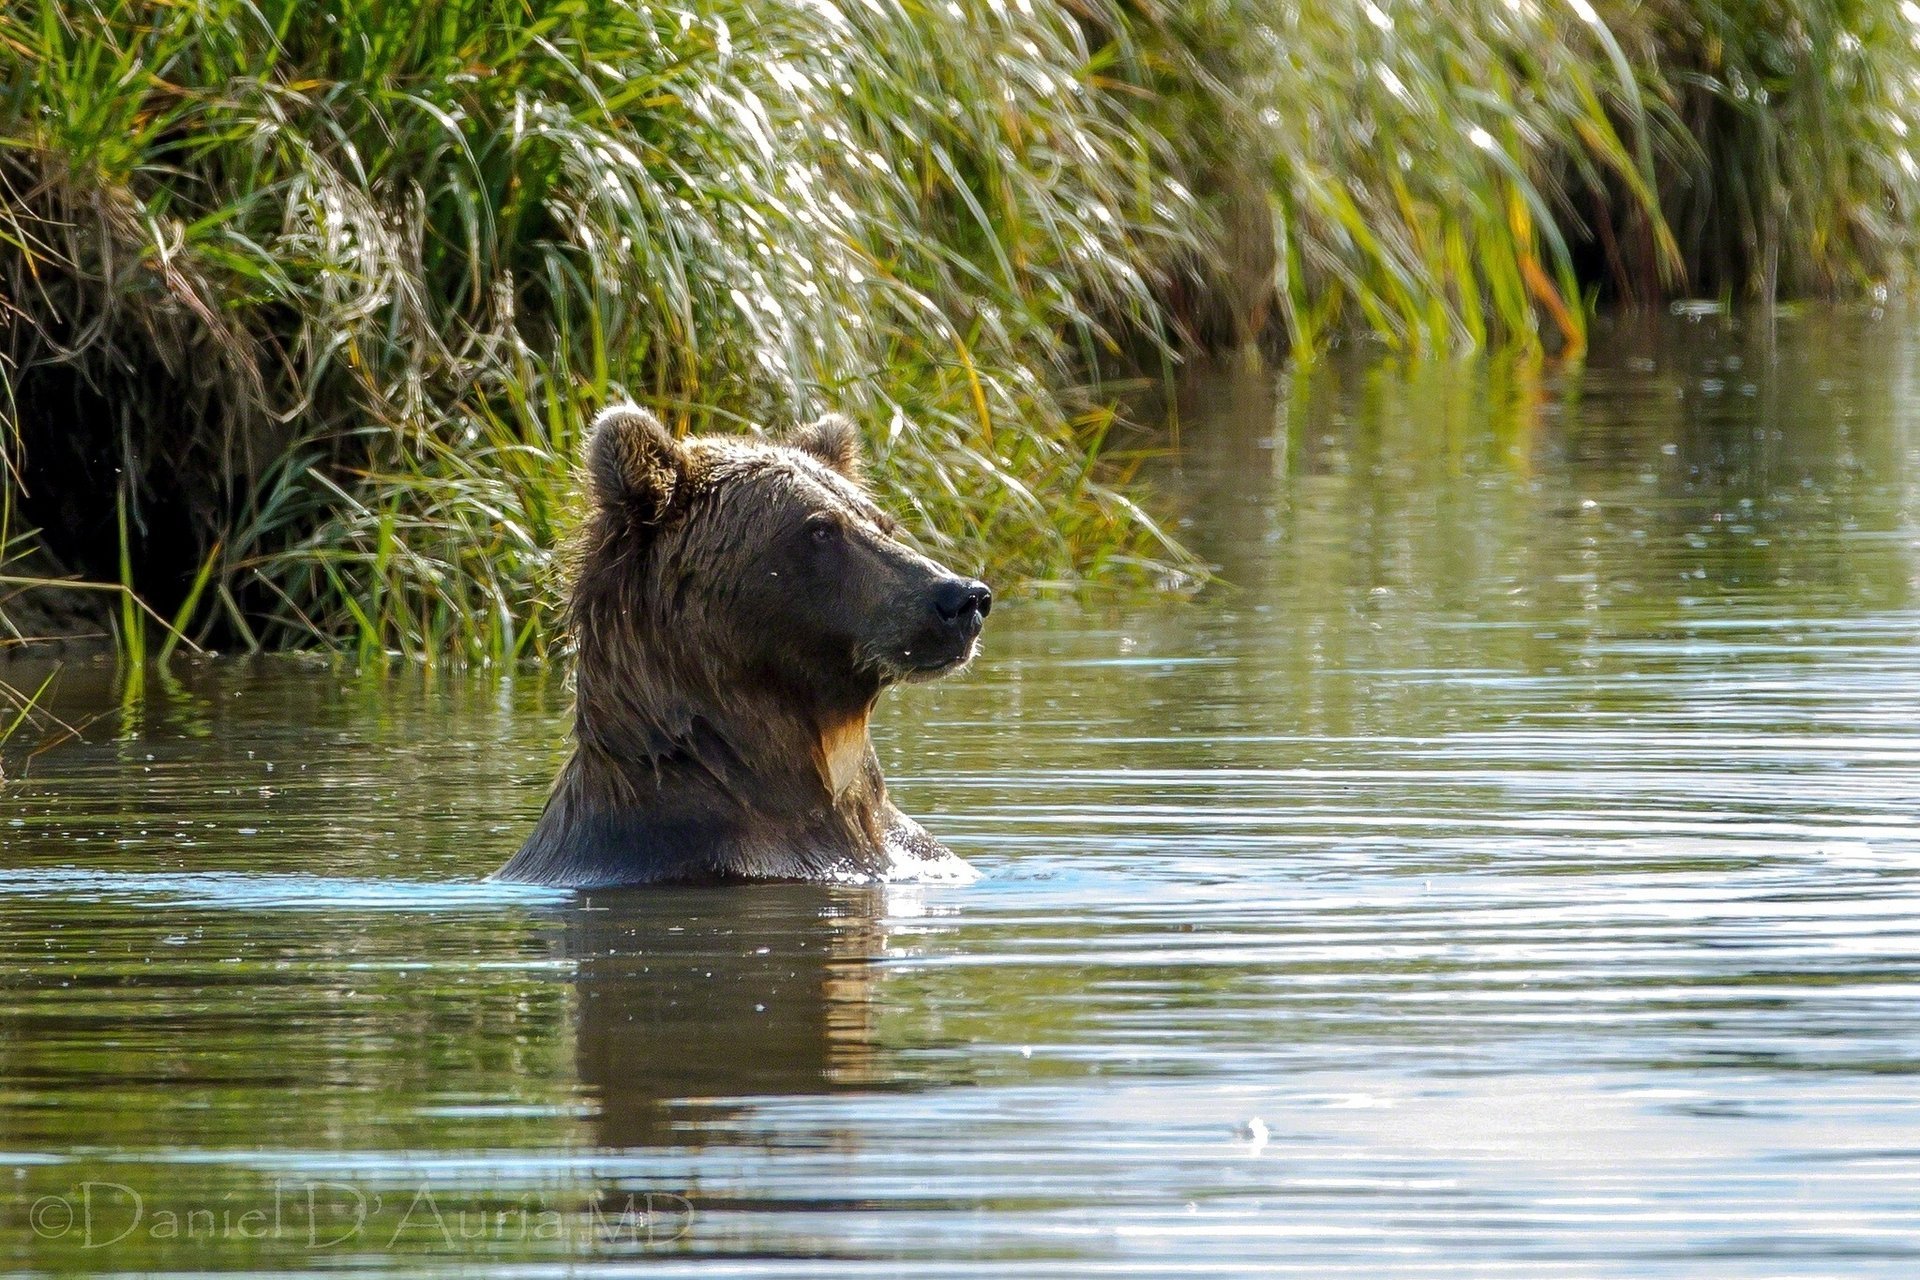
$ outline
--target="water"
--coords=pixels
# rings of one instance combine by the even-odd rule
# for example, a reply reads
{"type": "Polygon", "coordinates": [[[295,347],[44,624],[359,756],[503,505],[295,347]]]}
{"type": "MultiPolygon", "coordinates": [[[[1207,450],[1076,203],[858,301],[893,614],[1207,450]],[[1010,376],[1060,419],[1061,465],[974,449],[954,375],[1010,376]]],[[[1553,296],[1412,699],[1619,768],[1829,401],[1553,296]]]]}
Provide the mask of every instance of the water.
{"type": "Polygon", "coordinates": [[[1019,1275],[1901,1275],[1920,1265],[1920,341],[1901,320],[1815,315],[1752,332],[1709,317],[1605,334],[1585,371],[1467,364],[1400,371],[1348,361],[1296,380],[1213,370],[1182,401],[1181,456],[1158,481],[1232,585],[1197,606],[996,608],[986,658],[965,678],[892,699],[879,744],[901,802],[988,874],[969,888],[786,887],[574,896],[478,883],[527,829],[559,757],[565,694],[547,672],[494,681],[288,660],[187,665],[124,708],[104,667],[68,665],[58,711],[99,717],[0,796],[0,1257],[10,1270],[563,1275],[591,1257],[612,1273],[1019,1275]]]}

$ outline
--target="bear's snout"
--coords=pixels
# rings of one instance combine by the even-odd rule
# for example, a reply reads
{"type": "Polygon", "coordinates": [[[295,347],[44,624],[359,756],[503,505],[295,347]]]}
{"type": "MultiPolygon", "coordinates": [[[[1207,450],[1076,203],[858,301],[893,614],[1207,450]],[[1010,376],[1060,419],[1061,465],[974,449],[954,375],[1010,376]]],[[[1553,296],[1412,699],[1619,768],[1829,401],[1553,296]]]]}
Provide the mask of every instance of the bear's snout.
{"type": "Polygon", "coordinates": [[[977,636],[991,607],[992,595],[987,585],[977,580],[954,577],[943,580],[934,588],[932,607],[942,622],[960,632],[969,640],[977,636]]]}

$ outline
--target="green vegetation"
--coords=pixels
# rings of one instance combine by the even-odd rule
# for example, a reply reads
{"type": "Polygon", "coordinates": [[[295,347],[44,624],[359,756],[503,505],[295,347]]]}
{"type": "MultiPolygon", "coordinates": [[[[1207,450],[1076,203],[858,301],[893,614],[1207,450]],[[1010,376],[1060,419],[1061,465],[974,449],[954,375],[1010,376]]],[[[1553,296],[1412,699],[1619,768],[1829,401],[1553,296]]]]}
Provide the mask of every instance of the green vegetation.
{"type": "Polygon", "coordinates": [[[1886,0],[1315,0],[1185,0],[1155,12],[1160,126],[1178,140],[1193,189],[1216,193],[1217,237],[1193,267],[1201,321],[1232,341],[1258,335],[1271,307],[1296,348],[1361,331],[1405,352],[1436,352],[1497,342],[1579,348],[1596,294],[1633,304],[1698,293],[1738,300],[1845,295],[1906,278],[1915,259],[1914,213],[1920,208],[1920,9],[1886,0]]]}
{"type": "MultiPolygon", "coordinates": [[[[44,710],[43,703],[48,697],[58,670],[46,673],[31,687],[14,684],[0,677],[0,750],[4,750],[17,737],[23,737],[23,731],[36,727],[45,727],[44,722],[70,729],[44,710]]],[[[0,785],[8,780],[7,761],[0,757],[0,785]]]]}
{"type": "MultiPolygon", "coordinates": [[[[1155,322],[1148,268],[1165,250],[1146,137],[1097,86],[1103,62],[1065,12],[704,1],[667,8],[600,0],[342,4],[21,0],[0,12],[0,291],[12,314],[1,371],[10,397],[8,518],[40,526],[59,565],[141,585],[162,614],[199,595],[188,629],[213,628],[243,645],[325,644],[492,661],[540,651],[550,632],[548,563],[573,509],[570,458],[585,415],[612,394],[634,394],[689,430],[729,430],[845,408],[870,425],[881,484],[938,551],[1025,578],[1148,574],[1181,557],[1097,464],[1111,415],[1067,374],[1155,322]]],[[[129,602],[118,628],[130,653],[150,620],[129,602]]]]}
{"type": "Polygon", "coordinates": [[[25,690],[0,680],[0,745],[4,745],[29,722],[39,701],[44,697],[54,678],[52,674],[48,674],[37,687],[31,690],[25,690]]]}
{"type": "Polygon", "coordinates": [[[1495,344],[1577,352],[1597,299],[1642,303],[1698,289],[1743,300],[1901,284],[1914,259],[1916,23],[1895,3],[1527,0],[1093,0],[1075,5],[593,0],[350,0],[15,0],[0,11],[0,549],[0,633],[47,627],[45,579],[80,580],[114,608],[94,616],[135,660],[198,641],[506,661],[551,643],[553,555],[575,508],[569,463],[585,416],[611,395],[634,395],[687,431],[770,427],[837,407],[866,422],[884,495],[941,555],[1023,581],[1191,582],[1191,562],[1127,495],[1131,460],[1109,448],[1112,378],[1164,371],[1180,348],[1262,342],[1305,350],[1354,334],[1415,354],[1495,344]]]}

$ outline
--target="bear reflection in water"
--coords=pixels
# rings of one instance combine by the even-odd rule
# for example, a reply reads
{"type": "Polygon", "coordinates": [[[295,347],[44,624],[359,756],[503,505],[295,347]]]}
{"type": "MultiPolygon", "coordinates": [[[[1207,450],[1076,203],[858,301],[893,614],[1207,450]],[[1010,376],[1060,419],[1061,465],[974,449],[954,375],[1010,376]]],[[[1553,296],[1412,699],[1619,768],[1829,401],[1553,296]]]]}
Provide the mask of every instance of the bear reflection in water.
{"type": "Polygon", "coordinates": [[[698,1144],[699,1131],[739,1113],[746,1099],[819,1094],[878,1083],[872,997],[876,961],[885,951],[881,890],[810,885],[768,885],[747,890],[695,887],[646,892],[595,891],[565,911],[561,946],[575,967],[578,1078],[596,1108],[595,1141],[608,1148],[641,1148],[698,1144]]]}
{"type": "Polygon", "coordinates": [[[886,687],[957,671],[973,658],[992,595],[983,583],[957,575],[910,548],[861,485],[857,431],[844,417],[828,417],[773,441],[723,437],[675,439],[651,413],[618,405],[596,419],[584,460],[592,507],[576,549],[567,617],[577,665],[573,748],[532,836],[498,875],[502,879],[574,887],[767,879],[869,881],[909,878],[971,878],[968,868],[891,803],[867,731],[872,709],[886,687]]]}

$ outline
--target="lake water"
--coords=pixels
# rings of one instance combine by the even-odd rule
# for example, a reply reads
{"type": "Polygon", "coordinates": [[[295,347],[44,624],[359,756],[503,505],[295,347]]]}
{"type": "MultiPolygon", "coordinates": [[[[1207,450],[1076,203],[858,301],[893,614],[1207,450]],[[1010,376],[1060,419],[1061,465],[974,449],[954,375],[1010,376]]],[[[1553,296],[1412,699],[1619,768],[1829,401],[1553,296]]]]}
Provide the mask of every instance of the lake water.
{"type": "Polygon", "coordinates": [[[1212,371],[1181,401],[1179,458],[1158,464],[1158,488],[1228,583],[1192,605],[1003,604],[972,673],[889,700],[876,736],[899,800],[987,874],[968,888],[769,887],[575,896],[479,883],[528,829],[561,754],[566,692],[552,675],[361,674],[315,659],[186,664],[122,707],[106,667],[69,663],[55,709],[99,718],[0,792],[0,1257],[6,1270],[563,1275],[594,1258],[610,1273],[1017,1275],[1912,1275],[1920,1271],[1920,338],[1911,319],[1822,314],[1740,329],[1709,315],[1602,333],[1585,369],[1332,362],[1309,376],[1212,371]]]}

